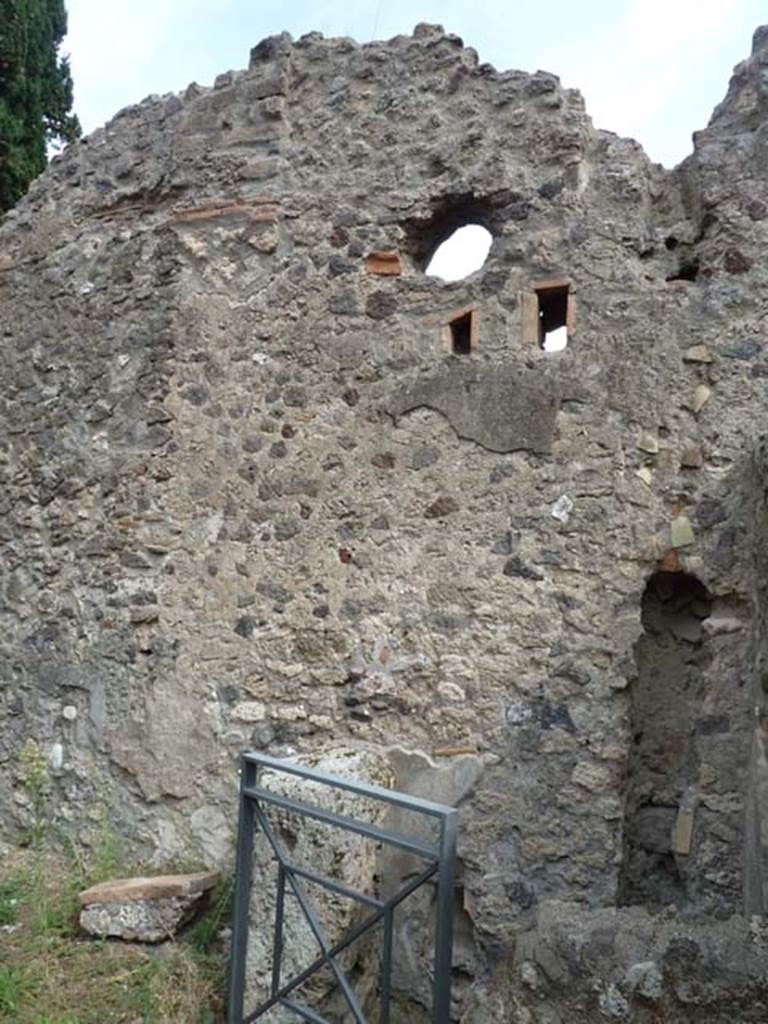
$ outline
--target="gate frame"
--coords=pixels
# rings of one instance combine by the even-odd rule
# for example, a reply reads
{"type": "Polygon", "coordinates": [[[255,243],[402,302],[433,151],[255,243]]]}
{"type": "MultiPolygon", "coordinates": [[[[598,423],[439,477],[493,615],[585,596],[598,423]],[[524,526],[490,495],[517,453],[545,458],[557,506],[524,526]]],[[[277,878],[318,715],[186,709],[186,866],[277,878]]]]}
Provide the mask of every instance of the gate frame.
{"type": "Polygon", "coordinates": [[[288,998],[291,992],[326,964],[333,972],[357,1024],[368,1024],[342,969],[335,962],[335,957],[383,919],[384,925],[379,1024],[389,1023],[394,909],[409,896],[437,874],[436,924],[433,991],[433,1024],[449,1024],[457,819],[456,809],[396,791],[340,777],[252,751],[241,753],[240,802],[237,847],[235,898],[230,965],[228,1024],[250,1024],[278,1004],[312,1024],[331,1024],[313,1010],[288,998]],[[428,867],[387,900],[377,899],[293,864],[285,857],[266,817],[262,804],[272,805],[416,854],[428,862],[428,867]],[[278,863],[278,889],[275,914],[271,989],[269,998],[244,1017],[245,973],[250,895],[252,879],[254,833],[258,825],[264,833],[278,863]],[[434,818],[439,822],[439,835],[436,843],[400,833],[277,794],[259,785],[259,772],[263,768],[297,777],[434,818]],[[285,882],[290,886],[321,950],[314,963],[286,983],[281,982],[285,882]],[[331,947],[299,880],[304,879],[371,907],[374,912],[331,947]]]}

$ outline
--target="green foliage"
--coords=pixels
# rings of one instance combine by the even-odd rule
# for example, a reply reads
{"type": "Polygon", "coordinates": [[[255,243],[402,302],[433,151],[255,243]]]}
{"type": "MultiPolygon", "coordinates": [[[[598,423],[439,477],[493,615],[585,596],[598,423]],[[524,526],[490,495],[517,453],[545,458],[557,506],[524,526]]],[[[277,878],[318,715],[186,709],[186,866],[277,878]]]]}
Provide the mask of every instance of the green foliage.
{"type": "MultiPolygon", "coordinates": [[[[51,784],[45,760],[36,744],[29,741],[18,759],[18,775],[32,806],[34,822],[27,848],[19,850],[5,877],[0,864],[0,922],[15,926],[0,938],[0,1024],[194,1024],[219,1024],[223,1021],[227,962],[219,935],[230,914],[234,880],[228,877],[221,885],[204,918],[173,943],[158,950],[109,940],[85,938],[79,930],[77,893],[98,879],[140,872],[143,866],[129,863],[123,843],[110,817],[107,793],[91,814],[95,827],[89,838],[89,856],[84,856],[78,844],[50,822],[51,784]]],[[[168,871],[181,870],[182,864],[169,864],[168,871]]]]}
{"type": "Polygon", "coordinates": [[[19,758],[19,779],[31,801],[33,814],[33,824],[26,837],[27,844],[37,850],[41,848],[49,826],[48,809],[48,798],[50,782],[45,759],[34,739],[28,739],[21,751],[19,758]]]}
{"type": "Polygon", "coordinates": [[[12,1020],[22,1001],[34,987],[31,979],[21,968],[0,966],[0,1020],[6,1019],[12,1020]]]}
{"type": "Polygon", "coordinates": [[[80,135],[80,124],[72,113],[72,81],[68,59],[59,57],[58,50],[67,28],[67,18],[63,0],[0,0],[0,210],[8,209],[23,195],[30,181],[45,168],[47,145],[52,142],[70,141],[80,135]]]}
{"type": "Polygon", "coordinates": [[[105,797],[97,808],[96,832],[92,840],[91,855],[85,866],[85,872],[89,885],[97,884],[118,877],[126,877],[133,873],[135,866],[128,857],[123,840],[111,821],[108,802],[105,797]]]}
{"type": "Polygon", "coordinates": [[[20,752],[18,773],[21,784],[30,800],[32,807],[33,822],[26,835],[26,844],[30,846],[34,853],[31,869],[25,883],[31,905],[34,907],[36,932],[43,933],[49,929],[50,908],[45,878],[44,843],[50,824],[48,814],[48,799],[50,783],[46,762],[36,742],[29,738],[20,752]]]}
{"type": "Polygon", "coordinates": [[[33,1024],[81,1024],[80,1018],[70,1015],[63,1017],[44,1016],[35,1018],[33,1024]]]}
{"type": "MultiPolygon", "coordinates": [[[[222,1024],[226,983],[226,960],[222,946],[211,938],[194,945],[184,937],[157,950],[132,944],[84,938],[66,911],[81,880],[80,865],[75,865],[75,875],[71,875],[72,864],[44,852],[44,872],[40,871],[40,855],[28,848],[14,865],[14,875],[0,881],[0,886],[16,904],[15,928],[0,939],[0,1024],[179,1024],[222,1024]],[[55,922],[56,914],[61,914],[61,926],[55,922]]],[[[216,928],[227,908],[229,884],[210,910],[216,928]]]]}
{"type": "Polygon", "coordinates": [[[0,927],[13,925],[17,922],[19,905],[21,898],[21,883],[16,879],[10,879],[6,881],[0,881],[0,927]]]}
{"type": "Polygon", "coordinates": [[[52,938],[59,937],[65,938],[74,935],[77,930],[77,917],[78,911],[77,892],[64,884],[60,890],[53,892],[39,880],[39,876],[36,876],[33,883],[34,912],[31,922],[31,929],[35,934],[52,938]]]}
{"type": "Polygon", "coordinates": [[[222,927],[231,920],[233,909],[233,902],[235,883],[235,875],[230,875],[224,879],[217,891],[216,896],[207,912],[191,928],[188,935],[189,942],[200,955],[207,956],[211,952],[217,940],[222,927]]]}

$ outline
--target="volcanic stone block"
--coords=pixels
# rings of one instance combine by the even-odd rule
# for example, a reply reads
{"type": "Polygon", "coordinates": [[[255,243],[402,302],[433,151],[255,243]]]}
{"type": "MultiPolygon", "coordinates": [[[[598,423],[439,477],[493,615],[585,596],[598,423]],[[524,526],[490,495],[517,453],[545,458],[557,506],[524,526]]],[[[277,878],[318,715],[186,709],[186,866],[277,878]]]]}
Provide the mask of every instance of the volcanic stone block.
{"type": "MultiPolygon", "coordinates": [[[[349,888],[368,895],[376,895],[379,863],[377,844],[351,832],[329,826],[310,818],[275,809],[266,813],[276,839],[293,865],[319,874],[349,888]]],[[[277,868],[273,852],[261,828],[255,836],[254,869],[251,891],[247,961],[247,1006],[266,996],[272,974],[277,868]]],[[[348,817],[359,817],[372,824],[382,824],[389,808],[381,802],[290,775],[265,770],[259,781],[264,787],[277,794],[348,817]]],[[[300,759],[302,763],[319,771],[390,789],[395,777],[385,752],[349,747],[335,747],[300,759]]],[[[286,880],[283,934],[282,978],[285,983],[315,960],[319,948],[290,884],[286,880]]],[[[362,905],[312,883],[299,879],[318,921],[332,946],[366,914],[362,905]]],[[[338,962],[346,972],[362,971],[367,978],[377,978],[376,951],[369,942],[357,942],[338,962]]],[[[333,989],[332,978],[321,972],[300,988],[303,1000],[317,1007],[328,999],[333,989]]],[[[279,1019],[287,1022],[294,1018],[289,1014],[279,1019]]]]}
{"type": "Polygon", "coordinates": [[[90,934],[100,937],[115,937],[130,941],[157,943],[172,937],[180,928],[194,917],[205,897],[217,884],[218,876],[214,871],[201,873],[118,879],[99,884],[79,894],[79,901],[82,907],[80,918],[81,927],[90,934]]]}

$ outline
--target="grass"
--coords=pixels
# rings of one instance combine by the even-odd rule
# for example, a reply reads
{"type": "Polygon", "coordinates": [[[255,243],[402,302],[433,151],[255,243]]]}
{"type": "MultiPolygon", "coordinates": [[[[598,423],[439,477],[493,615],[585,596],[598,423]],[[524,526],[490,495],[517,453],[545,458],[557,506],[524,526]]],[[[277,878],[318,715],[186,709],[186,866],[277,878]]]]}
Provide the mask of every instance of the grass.
{"type": "Polygon", "coordinates": [[[0,1014],[13,1015],[8,1019],[14,1019],[14,1016],[26,994],[32,990],[31,981],[22,970],[13,967],[3,966],[0,970],[0,1014]]]}
{"type": "Polygon", "coordinates": [[[78,931],[78,892],[99,881],[142,873],[138,864],[129,861],[122,841],[110,822],[107,798],[100,805],[87,863],[79,847],[64,835],[57,836],[67,855],[54,855],[50,849],[54,831],[50,803],[50,782],[46,762],[36,743],[30,738],[19,756],[18,777],[28,796],[31,810],[25,849],[18,851],[0,873],[0,1024],[220,1024],[224,1011],[225,964],[219,936],[229,913],[233,885],[227,881],[205,915],[183,939],[152,946],[85,938],[78,931]]]}
{"type": "Polygon", "coordinates": [[[72,1015],[68,1015],[64,1017],[52,1017],[46,1015],[35,1019],[34,1024],[80,1024],[80,1021],[78,1017],[72,1015]]]}
{"type": "Polygon", "coordinates": [[[16,923],[19,903],[21,896],[21,888],[19,880],[14,878],[9,878],[8,880],[0,883],[0,927],[8,927],[12,926],[16,923]]]}
{"type": "MultiPolygon", "coordinates": [[[[0,932],[0,1024],[219,1024],[224,1018],[225,961],[218,936],[228,914],[231,886],[226,884],[208,912],[185,936],[157,947],[85,938],[78,933],[76,892],[91,878],[84,878],[82,865],[53,855],[38,844],[34,850],[20,851],[4,879],[0,873],[0,921],[13,926],[0,932]]],[[[101,875],[112,853],[97,866],[101,875]]]]}

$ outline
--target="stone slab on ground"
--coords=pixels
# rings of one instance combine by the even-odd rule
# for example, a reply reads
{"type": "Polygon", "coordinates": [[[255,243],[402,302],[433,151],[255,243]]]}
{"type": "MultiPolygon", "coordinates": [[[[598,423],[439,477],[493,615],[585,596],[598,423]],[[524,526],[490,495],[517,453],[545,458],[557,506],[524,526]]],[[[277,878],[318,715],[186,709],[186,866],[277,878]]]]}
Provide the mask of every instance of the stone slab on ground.
{"type": "Polygon", "coordinates": [[[169,938],[194,917],[205,897],[217,884],[218,874],[214,872],[109,880],[80,893],[78,898],[81,905],[80,924],[87,933],[100,937],[115,937],[130,941],[156,943],[169,938]]]}

